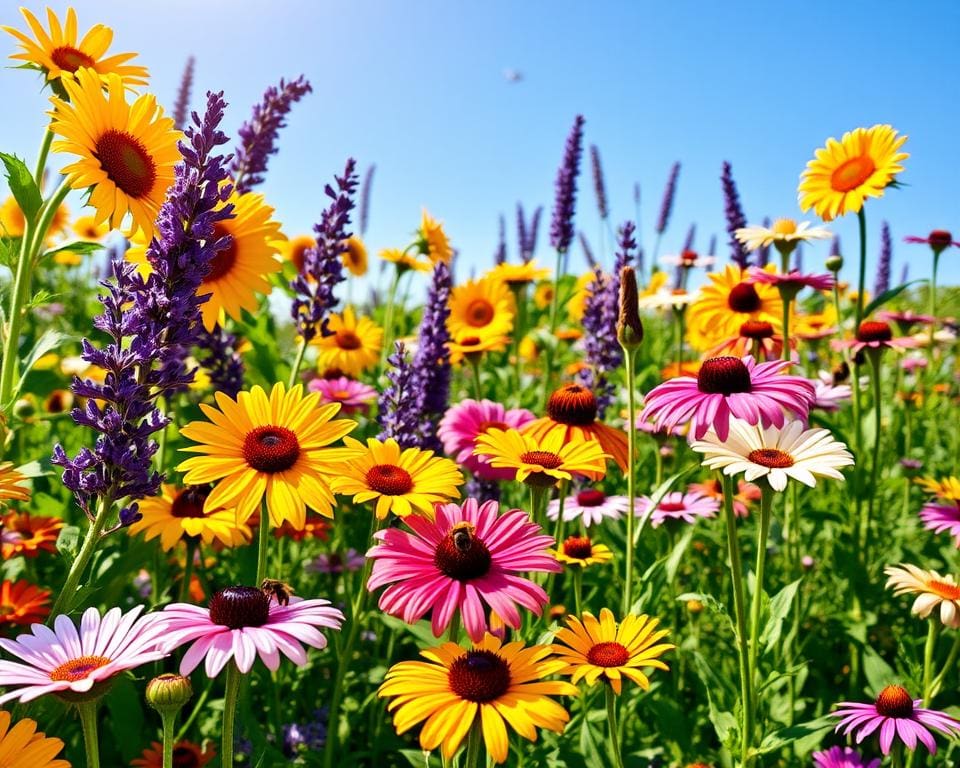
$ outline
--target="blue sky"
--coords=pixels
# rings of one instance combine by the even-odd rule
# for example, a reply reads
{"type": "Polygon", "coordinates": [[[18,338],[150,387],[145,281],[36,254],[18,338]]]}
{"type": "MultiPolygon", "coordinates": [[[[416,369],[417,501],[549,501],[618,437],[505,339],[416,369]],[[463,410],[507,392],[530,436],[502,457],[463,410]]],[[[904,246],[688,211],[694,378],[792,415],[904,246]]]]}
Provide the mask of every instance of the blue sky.
{"type": "MultiPolygon", "coordinates": [[[[912,278],[928,276],[930,254],[921,246],[905,246],[901,237],[940,228],[959,230],[957,179],[960,51],[942,33],[960,28],[960,4],[948,1],[906,5],[889,2],[583,3],[561,0],[464,2],[375,0],[341,3],[312,1],[122,3],[94,0],[77,3],[81,29],[102,21],[116,30],[114,51],[137,50],[152,72],[151,89],[171,106],[184,62],[191,53],[198,58],[194,105],[206,89],[223,89],[230,104],[227,128],[234,131],[269,84],[304,72],[315,92],[294,108],[263,189],[290,234],[308,231],[323,204],[321,187],[351,154],[362,166],[377,163],[367,243],[372,250],[406,244],[424,206],[445,222],[465,272],[490,265],[497,238],[497,216],[507,215],[510,256],[515,259],[514,205],[547,206],[537,255],[550,264],[547,231],[555,171],[574,114],[586,115],[586,141],[600,147],[615,222],[634,216],[632,184],[643,187],[642,237],[649,246],[664,183],[674,160],[683,164],[673,216],[660,253],[677,251],[690,224],[696,222],[700,249],[717,233],[726,256],[720,168],[730,160],[748,219],[801,215],[796,203],[797,177],[817,146],[853,127],[887,121],[909,136],[904,187],[867,206],[871,260],[877,253],[880,221],[889,220],[894,238],[895,277],[908,259],[912,278]],[[524,73],[522,82],[510,83],[502,74],[509,67],[524,73]]],[[[34,74],[7,69],[0,74],[0,92],[8,106],[0,133],[1,148],[34,157],[43,123],[44,100],[34,74]]],[[[599,227],[588,166],[585,161],[576,223],[596,245],[599,227]]],[[[851,262],[856,243],[855,217],[833,223],[851,262]]],[[[960,282],[960,259],[947,255],[941,269],[946,282],[960,282]]],[[[826,244],[806,250],[806,267],[819,268],[829,248],[826,244]]],[[[3,3],[0,22],[22,26],[13,3],[3,3]]]]}

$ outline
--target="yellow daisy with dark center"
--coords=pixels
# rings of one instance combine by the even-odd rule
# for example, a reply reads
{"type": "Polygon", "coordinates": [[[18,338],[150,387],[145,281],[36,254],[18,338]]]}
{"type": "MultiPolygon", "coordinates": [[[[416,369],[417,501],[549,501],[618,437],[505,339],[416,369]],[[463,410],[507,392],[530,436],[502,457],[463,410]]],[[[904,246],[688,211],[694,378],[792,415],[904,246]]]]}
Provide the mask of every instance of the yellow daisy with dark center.
{"type": "Polygon", "coordinates": [[[487,278],[478,281],[469,280],[453,288],[449,300],[450,314],[447,320],[447,327],[452,338],[471,335],[478,336],[506,336],[512,331],[514,315],[513,298],[509,290],[503,282],[487,278]]]}
{"type": "Polygon", "coordinates": [[[590,565],[606,563],[613,560],[613,553],[606,545],[593,542],[589,536],[571,536],[565,539],[560,547],[553,551],[558,561],[566,565],[578,566],[584,568],[590,565]]]}
{"type": "Polygon", "coordinates": [[[533,486],[551,487],[561,480],[570,480],[574,475],[591,476],[604,471],[606,455],[597,440],[580,438],[565,441],[563,429],[553,429],[538,438],[512,429],[506,430],[491,428],[476,438],[475,455],[486,457],[493,468],[508,468],[516,470],[516,480],[533,486]]]}
{"type": "Polygon", "coordinates": [[[328,324],[329,335],[316,337],[312,344],[319,348],[318,367],[321,371],[335,369],[350,377],[355,377],[378,364],[383,343],[384,330],[368,317],[357,318],[352,307],[347,305],[341,314],[331,313],[328,324]]]}

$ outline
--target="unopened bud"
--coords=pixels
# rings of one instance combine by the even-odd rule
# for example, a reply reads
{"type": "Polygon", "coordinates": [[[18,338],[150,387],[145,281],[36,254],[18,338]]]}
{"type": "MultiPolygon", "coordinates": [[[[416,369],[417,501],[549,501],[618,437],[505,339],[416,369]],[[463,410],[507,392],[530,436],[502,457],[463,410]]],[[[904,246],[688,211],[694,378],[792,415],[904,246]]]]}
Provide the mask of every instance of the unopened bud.
{"type": "Polygon", "coordinates": [[[626,266],[621,271],[620,280],[619,313],[617,324],[617,337],[620,344],[625,350],[632,351],[639,347],[643,339],[643,328],[639,313],[638,296],[638,290],[635,271],[632,267],[626,266]]]}
{"type": "Polygon", "coordinates": [[[843,268],[843,258],[839,254],[831,256],[826,259],[825,265],[828,270],[836,274],[843,268]]]}
{"type": "Polygon", "coordinates": [[[167,714],[175,714],[187,703],[192,696],[192,686],[189,679],[181,675],[167,673],[154,678],[147,684],[145,697],[148,704],[162,715],[167,714]]]}

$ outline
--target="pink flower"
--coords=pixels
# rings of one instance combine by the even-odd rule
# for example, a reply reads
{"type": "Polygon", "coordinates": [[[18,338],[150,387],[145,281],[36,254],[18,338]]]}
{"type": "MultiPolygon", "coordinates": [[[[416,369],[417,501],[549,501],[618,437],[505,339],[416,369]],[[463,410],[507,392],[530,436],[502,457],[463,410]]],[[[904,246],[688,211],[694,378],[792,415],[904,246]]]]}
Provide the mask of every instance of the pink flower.
{"type": "MultiPolygon", "coordinates": [[[[563,516],[564,521],[568,522],[580,518],[585,528],[600,522],[604,519],[617,520],[629,509],[629,499],[625,496],[606,496],[600,489],[586,488],[567,498],[564,505],[563,516]]],[[[549,502],[547,509],[548,518],[555,521],[559,513],[559,499],[554,499],[549,502]]],[[[639,498],[635,502],[635,507],[639,506],[639,498]]]]}
{"type": "Polygon", "coordinates": [[[924,244],[929,246],[937,254],[950,247],[960,247],[960,243],[953,241],[951,232],[944,230],[934,230],[925,238],[914,236],[908,236],[904,237],[904,242],[915,244],[924,244]]]}
{"type": "Polygon", "coordinates": [[[49,693],[87,693],[98,683],[105,681],[123,672],[167,656],[167,651],[161,648],[162,639],[167,630],[158,613],[139,618],[144,606],[138,606],[125,614],[118,608],[111,609],[102,618],[96,608],[88,608],[82,616],[79,630],[66,615],[57,615],[53,630],[41,624],[33,624],[30,634],[19,635],[15,640],[0,639],[0,648],[26,663],[0,660],[0,687],[8,689],[0,698],[0,705],[16,698],[25,703],[49,693]]]}
{"type": "Polygon", "coordinates": [[[694,523],[698,517],[709,518],[715,518],[721,503],[715,499],[697,492],[672,492],[665,495],[657,506],[653,507],[653,501],[650,497],[644,496],[640,498],[637,513],[638,517],[646,515],[653,509],[650,518],[651,524],[655,528],[670,520],[677,520],[690,524],[694,523]]]}
{"type": "MultiPolygon", "coordinates": [[[[737,517],[746,517],[749,513],[749,504],[755,503],[761,499],[761,492],[758,486],[743,480],[738,480],[736,493],[733,499],[733,510],[737,517]]],[[[714,477],[699,483],[691,483],[688,487],[688,492],[694,492],[708,497],[717,501],[720,506],[723,502],[722,483],[714,477]]]]}
{"type": "Polygon", "coordinates": [[[677,377],[658,385],[645,398],[644,419],[653,418],[657,428],[671,428],[688,421],[694,438],[701,439],[712,426],[720,440],[726,440],[731,416],[743,419],[747,424],[783,427],[785,410],[805,419],[814,400],[814,386],[805,378],[781,373],[793,364],[788,361],[774,361],[757,364],[749,354],[742,359],[726,356],[707,359],[702,364],[696,377],[677,377]]]}
{"type": "Polygon", "coordinates": [[[865,321],[860,323],[855,340],[839,340],[832,342],[833,349],[849,348],[854,355],[865,349],[875,349],[881,351],[886,348],[902,348],[917,347],[917,341],[908,337],[893,338],[891,327],[887,323],[878,321],[865,321]]]}
{"type": "Polygon", "coordinates": [[[367,406],[377,398],[377,390],[373,387],[344,376],[337,378],[317,378],[310,381],[308,385],[309,392],[321,392],[321,400],[322,404],[338,403],[342,404],[342,412],[347,414],[365,410],[367,406]]]}
{"type": "Polygon", "coordinates": [[[899,738],[911,751],[916,748],[918,741],[924,745],[930,754],[935,754],[937,749],[931,728],[949,736],[960,733],[960,722],[945,714],[932,710],[920,708],[921,699],[913,700],[906,689],[898,685],[889,685],[882,690],[874,703],[841,702],[831,716],[842,718],[835,730],[848,735],[856,729],[856,744],[862,743],[866,737],[875,732],[879,734],[881,751],[885,755],[889,754],[894,739],[899,738]]]}
{"type": "Polygon", "coordinates": [[[769,272],[761,268],[753,267],[749,272],[748,282],[769,284],[781,287],[794,294],[804,287],[810,287],[820,291],[831,291],[834,285],[834,277],[830,274],[812,274],[804,275],[798,270],[792,270],[785,274],[769,272]]]}
{"type": "Polygon", "coordinates": [[[900,331],[901,335],[906,335],[912,330],[913,326],[918,324],[925,325],[929,325],[937,321],[933,316],[915,313],[910,310],[900,311],[882,310],[877,312],[875,316],[877,320],[895,323],[900,331]]]}
{"type": "Polygon", "coordinates": [[[902,369],[908,373],[915,374],[918,369],[925,369],[928,364],[928,360],[923,357],[914,357],[905,357],[901,362],[902,369]]]}
{"type": "Polygon", "coordinates": [[[828,750],[813,753],[814,768],[880,768],[881,761],[878,757],[868,762],[857,752],[849,747],[834,746],[828,750]]]}
{"type": "Polygon", "coordinates": [[[833,373],[825,371],[818,371],[818,378],[811,380],[815,388],[815,399],[811,408],[818,408],[825,411],[831,412],[839,410],[840,403],[849,400],[852,395],[852,389],[850,385],[844,384],[836,384],[833,373]]]}
{"type": "Polygon", "coordinates": [[[486,605],[508,626],[517,630],[521,620],[517,604],[540,615],[548,599],[546,592],[534,582],[514,574],[524,571],[557,572],[563,569],[547,549],[555,542],[524,512],[516,509],[498,515],[498,502],[488,501],[480,505],[473,499],[467,499],[461,507],[453,503],[436,506],[435,521],[417,514],[404,518],[412,533],[394,527],[375,534],[379,542],[366,555],[375,560],[367,588],[372,591],[384,585],[389,585],[380,597],[379,608],[412,624],[419,620],[430,610],[433,635],[438,637],[446,630],[455,612],[459,610],[463,625],[474,642],[480,642],[488,628],[486,605]]]}
{"type": "Polygon", "coordinates": [[[713,265],[717,259],[713,256],[701,255],[692,250],[684,250],[680,254],[672,255],[667,255],[660,257],[660,262],[667,265],[678,266],[683,268],[690,269],[697,267],[708,267],[713,265]]]}
{"type": "Polygon", "coordinates": [[[506,410],[503,405],[486,399],[479,401],[467,399],[448,409],[440,422],[438,432],[446,453],[483,480],[513,480],[516,473],[512,468],[492,468],[488,458],[474,455],[477,438],[492,428],[504,430],[512,428],[518,430],[535,419],[534,414],[524,408],[506,410]]]}
{"type": "Polygon", "coordinates": [[[938,534],[947,531],[954,537],[957,547],[960,548],[960,501],[949,504],[943,504],[932,502],[923,505],[919,515],[926,529],[938,534]]]}
{"type": "Polygon", "coordinates": [[[258,655],[269,670],[275,671],[279,666],[281,652],[300,667],[308,661],[303,644],[319,649],[326,647],[327,640],[317,627],[339,630],[343,620],[343,614],[324,599],[303,599],[291,596],[287,605],[281,605],[261,589],[244,586],[232,586],[216,592],[210,601],[208,608],[185,603],[171,604],[164,609],[168,651],[195,640],[183,657],[180,667],[181,674],[188,675],[205,659],[205,672],[210,679],[216,676],[232,658],[241,672],[248,673],[258,655]]]}

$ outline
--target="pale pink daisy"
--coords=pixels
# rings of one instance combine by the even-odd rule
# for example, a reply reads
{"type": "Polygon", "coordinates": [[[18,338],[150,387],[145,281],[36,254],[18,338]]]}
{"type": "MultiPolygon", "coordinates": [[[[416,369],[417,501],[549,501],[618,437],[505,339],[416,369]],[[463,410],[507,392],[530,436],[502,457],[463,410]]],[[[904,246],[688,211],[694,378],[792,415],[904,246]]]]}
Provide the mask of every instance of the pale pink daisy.
{"type": "Polygon", "coordinates": [[[910,310],[897,311],[893,310],[882,310],[877,312],[875,316],[877,320],[896,324],[901,334],[905,335],[909,334],[915,324],[928,325],[937,322],[933,316],[922,314],[917,314],[910,310]]]}
{"type": "Polygon", "coordinates": [[[812,407],[829,412],[838,411],[841,403],[850,400],[852,393],[851,385],[835,383],[834,375],[830,372],[820,370],[818,374],[818,379],[810,379],[815,388],[815,399],[812,407]]]}
{"type": "Polygon", "coordinates": [[[918,370],[926,369],[929,361],[924,357],[908,356],[901,360],[901,368],[908,373],[912,374],[916,374],[918,370]]]}
{"type": "Polygon", "coordinates": [[[138,606],[125,614],[118,608],[111,609],[102,618],[96,608],[88,608],[82,615],[79,628],[65,615],[57,615],[52,629],[40,624],[33,624],[30,633],[20,635],[14,640],[0,639],[0,648],[24,662],[0,660],[0,687],[7,690],[0,698],[0,705],[17,698],[24,703],[49,693],[60,694],[86,694],[97,684],[106,681],[123,672],[164,657],[169,652],[160,646],[167,629],[159,613],[140,618],[143,606],[138,606]]]}
{"type": "Polygon", "coordinates": [[[767,271],[761,268],[754,267],[749,270],[747,282],[769,284],[785,290],[793,295],[806,286],[819,291],[831,291],[834,285],[834,277],[830,274],[803,274],[798,270],[792,270],[786,273],[776,273],[767,271]]]}
{"type": "Polygon", "coordinates": [[[643,516],[650,514],[650,522],[655,529],[667,521],[681,521],[688,524],[694,523],[697,518],[715,518],[720,506],[720,502],[713,498],[694,491],[685,493],[681,492],[672,492],[665,495],[658,504],[654,507],[653,499],[647,496],[641,497],[637,516],[643,516]]]}
{"type": "Polygon", "coordinates": [[[815,752],[812,756],[814,761],[814,768],[880,768],[882,759],[876,758],[869,761],[851,747],[835,746],[827,750],[815,752]]]}
{"type": "Polygon", "coordinates": [[[855,339],[849,340],[836,340],[832,342],[833,349],[849,348],[854,355],[865,349],[872,349],[881,351],[886,348],[894,349],[916,347],[919,343],[911,337],[893,337],[892,330],[888,323],[876,321],[864,321],[859,326],[855,339]]]}
{"type": "Polygon", "coordinates": [[[436,506],[434,519],[414,514],[404,518],[412,533],[394,527],[374,534],[379,543],[366,554],[375,561],[367,587],[371,591],[388,584],[380,599],[378,607],[412,625],[430,611],[433,634],[438,637],[445,631],[457,610],[468,634],[474,642],[480,642],[489,626],[485,608],[489,607],[503,623],[514,629],[519,628],[521,619],[518,605],[540,615],[549,598],[543,588],[532,581],[517,575],[521,572],[557,572],[563,569],[548,549],[555,542],[524,512],[515,508],[500,515],[498,504],[491,500],[479,505],[475,499],[467,499],[461,506],[452,503],[436,506]]]}
{"type": "Polygon", "coordinates": [[[941,712],[921,708],[922,699],[912,699],[906,689],[898,685],[889,685],[880,692],[874,703],[840,702],[838,709],[830,714],[841,719],[835,730],[842,730],[845,736],[856,730],[855,739],[857,744],[862,743],[870,734],[878,733],[882,753],[886,755],[890,753],[894,740],[898,738],[909,750],[914,750],[920,741],[931,754],[936,754],[937,746],[930,728],[948,736],[960,734],[960,722],[941,712]]]}
{"type": "Polygon", "coordinates": [[[205,659],[205,673],[211,678],[216,677],[230,660],[234,660],[241,673],[249,672],[258,656],[269,670],[274,671],[279,667],[281,653],[300,667],[307,663],[305,645],[319,649],[326,648],[327,640],[318,628],[339,630],[344,619],[343,614],[324,599],[306,599],[290,596],[287,604],[283,605],[263,590],[246,586],[232,586],[216,592],[207,607],[184,603],[171,604],[164,609],[166,646],[170,651],[187,643],[193,643],[183,656],[180,666],[180,673],[187,676],[205,659]]]}
{"type": "Polygon", "coordinates": [[[377,390],[373,387],[356,380],[343,376],[336,378],[315,378],[308,383],[308,391],[321,393],[321,402],[325,404],[338,403],[342,405],[341,413],[348,414],[365,410],[378,396],[377,390]]]}
{"type": "Polygon", "coordinates": [[[784,426],[786,411],[805,419],[814,398],[814,387],[806,378],[782,373],[793,364],[789,361],[774,361],[756,364],[751,355],[742,359],[726,356],[707,359],[701,365],[696,378],[684,376],[671,379],[655,387],[645,398],[644,419],[653,419],[657,428],[671,428],[688,422],[694,437],[700,440],[712,426],[721,440],[726,439],[731,418],[736,417],[752,424],[784,426]]]}
{"type": "MultiPolygon", "coordinates": [[[[618,520],[629,510],[629,498],[625,496],[606,496],[601,490],[593,488],[586,488],[564,500],[563,521],[569,522],[579,518],[585,528],[600,523],[603,519],[618,520]]],[[[549,502],[547,509],[548,518],[555,521],[559,513],[559,499],[554,499],[549,502]]],[[[635,510],[639,504],[639,499],[635,499],[635,510]]]]}
{"type": "Polygon", "coordinates": [[[672,255],[664,255],[659,259],[662,264],[688,269],[711,266],[717,261],[714,256],[700,254],[695,251],[687,249],[678,254],[672,255]]]}
{"type": "Polygon", "coordinates": [[[925,528],[936,533],[947,531],[953,536],[957,547],[960,548],[960,501],[954,501],[950,503],[940,503],[932,502],[924,504],[919,514],[925,528]]]}
{"type": "Polygon", "coordinates": [[[535,419],[534,414],[524,408],[507,409],[502,405],[487,399],[479,401],[466,399],[448,409],[439,424],[438,434],[443,444],[445,453],[483,480],[513,480],[517,470],[508,468],[493,468],[488,457],[474,454],[477,438],[493,429],[507,430],[512,428],[518,430],[535,419]]]}

